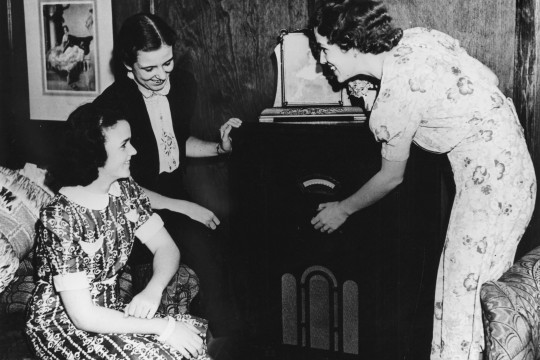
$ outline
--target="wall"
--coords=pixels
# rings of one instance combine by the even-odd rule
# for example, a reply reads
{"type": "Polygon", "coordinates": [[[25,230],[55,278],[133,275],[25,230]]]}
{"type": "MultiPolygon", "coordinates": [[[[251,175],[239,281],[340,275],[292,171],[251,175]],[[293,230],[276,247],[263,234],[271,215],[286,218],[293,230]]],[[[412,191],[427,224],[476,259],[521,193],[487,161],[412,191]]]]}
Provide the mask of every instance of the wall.
{"type": "MultiPolygon", "coordinates": [[[[9,150],[9,133],[7,125],[7,120],[9,112],[8,103],[7,101],[0,101],[0,164],[6,163],[9,150]]],[[[0,74],[0,99],[4,99],[7,98],[9,92],[8,79],[8,72],[2,71],[0,74]]],[[[5,49],[9,48],[9,35],[7,26],[0,26],[0,49],[5,49]]],[[[0,69],[8,69],[9,57],[5,56],[0,56],[0,69]]],[[[7,19],[7,7],[0,7],[0,19],[7,19]]]]}
{"type": "Polygon", "coordinates": [[[474,57],[478,59],[489,67],[498,75],[501,88],[507,96],[512,96],[514,69],[515,15],[515,2],[505,0],[484,0],[480,1],[460,0],[447,1],[443,0],[388,0],[388,5],[395,20],[402,28],[407,28],[421,26],[435,29],[446,33],[461,41],[462,46],[474,57]]]}
{"type": "MultiPolygon", "coordinates": [[[[280,30],[284,28],[292,30],[304,27],[307,20],[307,2],[295,0],[279,0],[275,1],[257,0],[195,1],[186,0],[176,1],[167,1],[163,0],[154,2],[155,12],[172,25],[180,36],[175,50],[179,60],[177,65],[191,70],[195,75],[199,87],[195,118],[192,123],[192,133],[201,138],[209,140],[218,140],[218,127],[231,117],[238,117],[246,121],[256,121],[259,114],[265,108],[273,105],[275,90],[275,71],[271,56],[276,45],[280,30]]],[[[211,208],[223,217],[227,216],[229,205],[227,189],[228,170],[226,163],[202,160],[192,162],[188,172],[187,183],[198,202],[211,208]]]]}

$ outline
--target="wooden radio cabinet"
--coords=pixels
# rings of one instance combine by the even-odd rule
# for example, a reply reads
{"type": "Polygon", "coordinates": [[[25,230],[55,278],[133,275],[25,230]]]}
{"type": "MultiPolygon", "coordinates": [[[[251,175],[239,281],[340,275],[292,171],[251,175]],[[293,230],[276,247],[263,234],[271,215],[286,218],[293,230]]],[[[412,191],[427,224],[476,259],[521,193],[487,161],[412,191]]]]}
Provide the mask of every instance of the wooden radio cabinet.
{"type": "Polygon", "coordinates": [[[319,203],[340,200],[354,192],[380,169],[380,147],[369,130],[366,122],[344,123],[329,121],[321,124],[283,123],[246,123],[234,133],[235,148],[230,160],[233,207],[231,215],[231,229],[235,268],[235,289],[245,324],[245,335],[253,352],[249,359],[420,359],[429,357],[435,277],[451,201],[447,158],[413,149],[404,181],[398,188],[378,203],[351,216],[339,230],[331,234],[323,234],[313,229],[310,223],[319,203]]]}

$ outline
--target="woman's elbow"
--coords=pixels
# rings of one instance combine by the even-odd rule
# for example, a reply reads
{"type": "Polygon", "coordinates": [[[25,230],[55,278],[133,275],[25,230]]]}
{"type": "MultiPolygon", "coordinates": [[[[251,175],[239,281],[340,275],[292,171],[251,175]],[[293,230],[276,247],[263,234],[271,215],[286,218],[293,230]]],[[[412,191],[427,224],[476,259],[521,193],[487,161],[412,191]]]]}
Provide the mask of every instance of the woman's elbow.
{"type": "Polygon", "coordinates": [[[69,316],[74,326],[79,330],[81,330],[91,332],[95,332],[95,326],[94,321],[95,317],[89,314],[86,314],[78,312],[77,314],[70,314],[69,316]]]}
{"type": "Polygon", "coordinates": [[[387,188],[388,192],[392,191],[393,190],[400,185],[403,181],[403,176],[393,176],[387,180],[387,188]]]}

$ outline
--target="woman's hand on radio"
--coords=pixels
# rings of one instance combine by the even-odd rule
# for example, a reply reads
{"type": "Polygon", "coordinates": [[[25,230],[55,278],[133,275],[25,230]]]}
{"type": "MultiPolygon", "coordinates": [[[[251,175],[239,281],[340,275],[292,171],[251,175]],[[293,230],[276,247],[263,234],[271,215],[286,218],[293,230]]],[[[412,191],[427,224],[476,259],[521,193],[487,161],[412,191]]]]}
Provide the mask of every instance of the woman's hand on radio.
{"type": "Polygon", "coordinates": [[[349,215],[347,214],[341,206],[340,202],[330,202],[319,204],[318,209],[319,213],[311,220],[311,224],[314,225],[315,230],[320,230],[321,232],[332,233],[342,225],[347,219],[349,215]]]}

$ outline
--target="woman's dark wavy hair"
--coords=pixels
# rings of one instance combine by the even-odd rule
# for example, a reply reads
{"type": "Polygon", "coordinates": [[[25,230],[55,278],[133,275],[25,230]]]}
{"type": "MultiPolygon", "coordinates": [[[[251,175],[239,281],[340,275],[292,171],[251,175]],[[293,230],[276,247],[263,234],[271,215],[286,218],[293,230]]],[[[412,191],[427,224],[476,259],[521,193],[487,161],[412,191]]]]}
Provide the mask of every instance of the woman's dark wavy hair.
{"type": "Polygon", "coordinates": [[[386,8],[380,1],[366,0],[329,0],[322,3],[311,18],[309,26],[312,36],[315,29],[321,35],[327,37],[330,44],[336,44],[344,50],[355,48],[364,53],[378,54],[390,50],[397,45],[403,35],[402,29],[393,26],[391,17],[388,13],[386,8]]]}
{"type": "Polygon", "coordinates": [[[64,186],[84,186],[88,185],[98,178],[98,168],[104,166],[107,159],[107,155],[105,147],[105,135],[103,130],[114,126],[124,118],[111,109],[99,108],[95,104],[89,103],[81,106],[71,113],[67,121],[65,130],[61,145],[62,149],[59,157],[56,162],[50,170],[52,178],[49,179],[50,185],[55,191],[64,186]]]}
{"type": "Polygon", "coordinates": [[[163,45],[174,46],[176,42],[177,36],[174,30],[163,20],[159,17],[155,15],[147,13],[140,13],[127,18],[124,22],[117,36],[113,53],[115,71],[117,74],[126,72],[125,65],[132,66],[137,60],[137,51],[152,51],[157,50],[163,45]]]}

